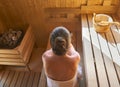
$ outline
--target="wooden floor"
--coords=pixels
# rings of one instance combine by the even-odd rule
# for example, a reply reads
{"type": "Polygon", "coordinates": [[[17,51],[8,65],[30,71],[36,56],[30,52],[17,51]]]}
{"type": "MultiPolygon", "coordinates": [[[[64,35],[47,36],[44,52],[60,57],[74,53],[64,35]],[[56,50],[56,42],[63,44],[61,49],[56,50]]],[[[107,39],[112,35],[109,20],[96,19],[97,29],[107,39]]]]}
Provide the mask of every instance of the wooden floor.
{"type": "Polygon", "coordinates": [[[39,86],[40,72],[36,72],[32,71],[31,72],[25,71],[20,71],[6,70],[2,70],[0,73],[0,87],[41,87],[39,86]]]}
{"type": "MultiPolygon", "coordinates": [[[[31,71],[29,71],[28,72],[27,67],[14,67],[8,66],[4,69],[0,71],[0,87],[40,87],[40,79],[41,75],[42,63],[41,57],[42,53],[46,50],[43,49],[35,48],[32,53],[32,55],[30,61],[28,65],[31,71]]],[[[72,42],[77,51],[79,52],[81,56],[81,60],[80,65],[83,67],[82,49],[81,34],[81,24],[78,20],[78,22],[52,22],[48,23],[48,32],[51,32],[53,28],[55,28],[57,26],[62,26],[60,25],[64,26],[69,29],[72,34],[73,34],[72,38],[72,42]]],[[[82,87],[86,86],[85,85],[84,82],[84,78],[83,78],[80,83],[82,83],[81,86],[82,87]]]]}

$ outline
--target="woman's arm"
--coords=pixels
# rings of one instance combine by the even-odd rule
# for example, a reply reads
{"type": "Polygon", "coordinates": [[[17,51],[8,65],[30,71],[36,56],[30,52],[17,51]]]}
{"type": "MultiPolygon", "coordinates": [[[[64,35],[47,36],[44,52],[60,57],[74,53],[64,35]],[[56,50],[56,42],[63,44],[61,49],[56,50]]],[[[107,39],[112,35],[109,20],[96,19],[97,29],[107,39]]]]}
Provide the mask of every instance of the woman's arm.
{"type": "Polygon", "coordinates": [[[71,42],[69,49],[70,47],[70,51],[71,50],[75,51],[75,49],[73,45],[72,44],[71,42]]]}

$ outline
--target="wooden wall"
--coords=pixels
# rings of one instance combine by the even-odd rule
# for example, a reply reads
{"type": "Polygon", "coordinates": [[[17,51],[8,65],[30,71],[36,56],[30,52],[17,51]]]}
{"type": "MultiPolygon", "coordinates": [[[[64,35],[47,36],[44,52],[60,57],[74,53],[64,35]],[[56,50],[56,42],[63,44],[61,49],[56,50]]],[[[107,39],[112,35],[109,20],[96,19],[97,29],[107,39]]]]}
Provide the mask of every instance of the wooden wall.
{"type": "Polygon", "coordinates": [[[120,6],[117,12],[117,14],[119,17],[120,19],[120,6]]]}
{"type": "Polygon", "coordinates": [[[2,20],[0,20],[0,34],[4,32],[6,29],[6,28],[2,20]]]}
{"type": "Polygon", "coordinates": [[[46,38],[48,37],[46,35],[45,30],[46,32],[45,28],[46,30],[45,26],[46,26],[43,21],[44,21],[43,18],[44,17],[43,12],[43,7],[41,6],[43,6],[42,2],[43,4],[42,0],[0,0],[0,15],[3,21],[7,27],[8,28],[20,26],[25,24],[29,24],[32,25],[34,33],[36,37],[36,42],[38,47],[45,47],[46,45],[46,43],[47,39],[45,39],[46,38]],[[44,37],[44,39],[42,38],[44,37]]]}
{"type": "Polygon", "coordinates": [[[83,11],[88,12],[93,12],[94,10],[94,8],[96,8],[95,12],[96,11],[100,8],[100,11],[106,9],[107,9],[108,12],[116,12],[115,8],[118,6],[118,1],[120,0],[0,0],[0,17],[2,21],[0,24],[5,24],[7,28],[13,27],[20,26],[24,24],[28,24],[32,25],[34,33],[36,37],[36,42],[38,47],[45,47],[47,43],[48,33],[49,32],[45,32],[50,28],[47,27],[47,23],[44,20],[45,16],[44,12],[44,8],[76,8],[83,9],[83,11]]]}

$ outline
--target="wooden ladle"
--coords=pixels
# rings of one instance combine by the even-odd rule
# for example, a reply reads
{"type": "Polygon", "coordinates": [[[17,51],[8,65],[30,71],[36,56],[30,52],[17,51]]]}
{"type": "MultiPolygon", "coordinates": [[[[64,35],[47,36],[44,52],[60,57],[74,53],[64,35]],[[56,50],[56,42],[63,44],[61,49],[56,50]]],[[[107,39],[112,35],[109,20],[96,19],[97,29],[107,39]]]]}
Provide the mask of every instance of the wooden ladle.
{"type": "Polygon", "coordinates": [[[96,24],[103,26],[110,25],[120,25],[120,23],[118,22],[112,22],[106,21],[102,21],[96,24]]]}

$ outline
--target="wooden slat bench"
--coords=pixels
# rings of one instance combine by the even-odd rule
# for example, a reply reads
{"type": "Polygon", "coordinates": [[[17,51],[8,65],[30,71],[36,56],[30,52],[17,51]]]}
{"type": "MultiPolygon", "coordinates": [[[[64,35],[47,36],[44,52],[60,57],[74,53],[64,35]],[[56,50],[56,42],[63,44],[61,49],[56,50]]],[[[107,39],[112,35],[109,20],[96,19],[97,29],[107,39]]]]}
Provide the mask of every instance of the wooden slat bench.
{"type": "MultiPolygon", "coordinates": [[[[84,62],[85,68],[86,86],[89,87],[120,87],[120,32],[119,27],[114,25],[112,26],[111,27],[109,32],[105,33],[97,33],[94,29],[93,25],[92,20],[93,15],[87,14],[83,14],[81,15],[82,29],[82,36],[83,50],[84,62]]],[[[113,19],[115,19],[117,17],[113,15],[113,19]]]]}

